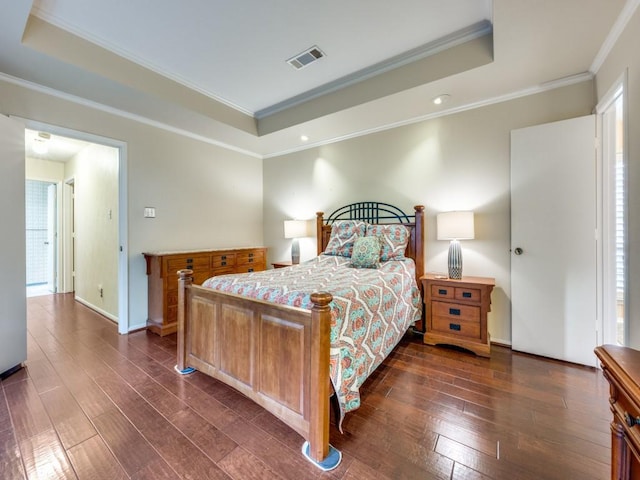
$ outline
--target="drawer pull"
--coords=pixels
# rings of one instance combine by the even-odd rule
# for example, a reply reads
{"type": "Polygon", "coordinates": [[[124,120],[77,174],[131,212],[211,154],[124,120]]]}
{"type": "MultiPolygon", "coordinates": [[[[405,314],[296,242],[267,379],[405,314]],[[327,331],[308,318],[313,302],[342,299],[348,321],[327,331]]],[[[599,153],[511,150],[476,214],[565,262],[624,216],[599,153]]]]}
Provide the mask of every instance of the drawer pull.
{"type": "Polygon", "coordinates": [[[226,266],[227,264],[227,262],[226,261],[222,261],[221,264],[221,266],[226,266]]]}
{"type": "Polygon", "coordinates": [[[253,253],[249,253],[248,255],[249,257],[253,257],[254,254],[253,253]]]}
{"type": "Polygon", "coordinates": [[[222,260],[226,260],[227,256],[226,258],[226,255],[222,255],[221,258],[222,260]]]}
{"type": "Polygon", "coordinates": [[[248,261],[250,263],[251,263],[255,260],[253,258],[249,258],[248,261]]]}
{"type": "Polygon", "coordinates": [[[459,316],[461,313],[460,309],[454,308],[450,308],[449,310],[449,314],[451,315],[455,315],[459,316]]]}
{"type": "Polygon", "coordinates": [[[634,417],[626,411],[624,415],[626,423],[630,427],[632,427],[640,424],[640,417],[634,417]]]}
{"type": "Polygon", "coordinates": [[[470,292],[463,292],[462,296],[465,298],[470,298],[472,297],[472,293],[470,292]]]}
{"type": "Polygon", "coordinates": [[[445,295],[447,294],[447,290],[445,289],[439,289],[438,292],[439,295],[445,295]]]}
{"type": "Polygon", "coordinates": [[[186,261],[188,263],[193,263],[193,258],[187,258],[186,261]]]}
{"type": "Polygon", "coordinates": [[[252,272],[255,270],[253,268],[249,268],[248,271],[248,272],[252,272]]]}
{"type": "Polygon", "coordinates": [[[450,330],[460,331],[461,329],[461,328],[460,324],[458,324],[450,323],[449,326],[450,330]]]}

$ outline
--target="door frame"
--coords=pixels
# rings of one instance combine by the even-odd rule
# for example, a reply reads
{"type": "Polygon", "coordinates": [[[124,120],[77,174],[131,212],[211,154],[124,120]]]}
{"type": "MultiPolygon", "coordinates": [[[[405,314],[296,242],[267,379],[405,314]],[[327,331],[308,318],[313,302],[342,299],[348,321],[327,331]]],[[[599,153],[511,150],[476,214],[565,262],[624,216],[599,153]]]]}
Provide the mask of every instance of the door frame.
{"type": "Polygon", "coordinates": [[[611,191],[609,187],[610,176],[605,170],[605,161],[603,149],[603,116],[614,100],[619,88],[623,93],[623,162],[628,171],[625,177],[624,218],[625,231],[624,236],[625,247],[624,252],[626,261],[624,279],[625,286],[624,327],[624,337],[625,345],[629,344],[629,265],[628,215],[629,211],[628,196],[629,109],[628,69],[625,69],[599,101],[595,108],[597,133],[597,169],[596,173],[597,183],[597,214],[598,236],[597,266],[598,270],[598,313],[601,333],[598,339],[598,345],[617,343],[614,328],[610,325],[606,313],[616,306],[611,304],[612,300],[608,287],[612,274],[615,270],[615,265],[611,265],[609,253],[611,248],[610,241],[610,232],[604,230],[608,228],[606,210],[610,207],[611,191]]]}
{"type": "MultiPolygon", "coordinates": [[[[61,244],[59,240],[62,234],[60,226],[61,222],[63,205],[62,204],[62,182],[58,179],[47,177],[45,176],[41,177],[25,176],[25,180],[37,181],[50,184],[56,186],[56,207],[55,230],[56,244],[55,253],[56,257],[55,261],[58,262],[63,255],[61,244]]],[[[56,290],[59,292],[61,288],[63,277],[62,269],[58,268],[55,273],[56,290]]]]}
{"type": "Polygon", "coordinates": [[[11,117],[25,124],[25,128],[47,132],[52,134],[116,148],[118,152],[119,161],[118,168],[118,232],[119,246],[118,269],[118,332],[123,335],[129,332],[129,307],[128,294],[129,290],[128,239],[128,206],[127,183],[127,144],[121,141],[84,132],[15,116],[11,117]]]}

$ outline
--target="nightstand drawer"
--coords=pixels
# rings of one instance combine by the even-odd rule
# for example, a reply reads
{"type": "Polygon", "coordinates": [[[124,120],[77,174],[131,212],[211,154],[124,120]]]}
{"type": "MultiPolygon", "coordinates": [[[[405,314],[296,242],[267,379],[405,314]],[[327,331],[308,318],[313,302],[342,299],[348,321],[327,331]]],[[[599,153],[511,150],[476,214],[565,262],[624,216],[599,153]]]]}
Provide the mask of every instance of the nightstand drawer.
{"type": "Polygon", "coordinates": [[[475,302],[479,302],[481,298],[481,293],[480,289],[472,288],[466,288],[456,287],[454,297],[457,300],[462,300],[475,302]]]}
{"type": "Polygon", "coordinates": [[[432,303],[433,315],[435,316],[451,318],[453,320],[461,320],[478,322],[480,318],[480,307],[476,306],[467,305],[444,302],[434,301],[432,303]]]}
{"type": "Polygon", "coordinates": [[[432,318],[432,330],[436,332],[446,333],[458,336],[471,337],[469,338],[480,339],[480,323],[476,321],[472,321],[454,318],[450,316],[442,316],[434,315],[432,318]]]}
{"type": "Polygon", "coordinates": [[[436,298],[450,299],[454,299],[455,291],[455,287],[452,287],[440,285],[431,285],[431,297],[436,298]]]}

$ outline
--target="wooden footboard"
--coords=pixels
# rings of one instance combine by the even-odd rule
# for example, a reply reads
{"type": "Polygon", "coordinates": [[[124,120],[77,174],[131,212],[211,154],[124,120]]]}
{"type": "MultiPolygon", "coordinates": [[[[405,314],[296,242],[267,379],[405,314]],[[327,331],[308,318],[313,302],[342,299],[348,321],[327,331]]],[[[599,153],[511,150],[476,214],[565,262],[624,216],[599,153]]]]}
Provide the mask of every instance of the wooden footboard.
{"type": "Polygon", "coordinates": [[[320,465],[329,455],[329,437],[330,367],[329,360],[330,340],[330,303],[333,297],[327,293],[315,293],[310,297],[314,304],[312,311],[280,305],[213,290],[193,285],[192,270],[180,270],[179,275],[178,346],[177,369],[182,372],[192,367],[231,386],[269,411],[303,436],[309,443],[308,456],[320,465]]]}

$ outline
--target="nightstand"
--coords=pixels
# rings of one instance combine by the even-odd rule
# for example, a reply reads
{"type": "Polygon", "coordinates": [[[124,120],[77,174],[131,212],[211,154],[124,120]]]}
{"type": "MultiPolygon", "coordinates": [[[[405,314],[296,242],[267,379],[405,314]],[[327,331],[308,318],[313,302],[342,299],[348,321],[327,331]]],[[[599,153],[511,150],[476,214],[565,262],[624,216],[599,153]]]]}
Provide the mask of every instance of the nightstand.
{"type": "Polygon", "coordinates": [[[428,274],[421,277],[423,288],[426,311],[426,330],[424,334],[424,343],[431,345],[444,344],[453,345],[467,349],[481,356],[490,357],[490,337],[487,327],[487,315],[490,310],[492,289],[495,285],[495,279],[486,277],[464,277],[459,280],[443,278],[433,274],[428,274]]]}
{"type": "Polygon", "coordinates": [[[275,270],[277,268],[282,268],[290,266],[292,266],[292,262],[290,261],[282,261],[280,262],[275,262],[271,264],[275,270]]]}

